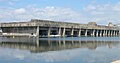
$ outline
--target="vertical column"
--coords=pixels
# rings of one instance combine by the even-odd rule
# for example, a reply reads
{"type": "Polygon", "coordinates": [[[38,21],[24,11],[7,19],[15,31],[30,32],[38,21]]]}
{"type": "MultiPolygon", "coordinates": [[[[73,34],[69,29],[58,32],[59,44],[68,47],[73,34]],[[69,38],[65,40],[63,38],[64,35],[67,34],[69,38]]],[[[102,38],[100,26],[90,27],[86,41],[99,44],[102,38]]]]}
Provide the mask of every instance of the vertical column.
{"type": "Polygon", "coordinates": [[[107,29],[105,35],[108,36],[108,31],[107,29]]]}
{"type": "Polygon", "coordinates": [[[102,30],[100,30],[100,38],[102,35],[102,30]]]}
{"type": "Polygon", "coordinates": [[[64,26],[62,36],[65,37],[65,30],[66,30],[64,26]]]}
{"type": "Polygon", "coordinates": [[[108,32],[108,36],[110,36],[110,31],[111,33],[110,29],[108,32]]]}
{"type": "Polygon", "coordinates": [[[37,26],[36,37],[36,43],[39,48],[39,26],[37,26]]]}
{"type": "Polygon", "coordinates": [[[117,37],[119,35],[119,31],[117,29],[116,34],[117,37]]]}
{"type": "Polygon", "coordinates": [[[106,30],[103,30],[103,36],[105,36],[106,32],[106,30]]]}
{"type": "Polygon", "coordinates": [[[117,36],[119,36],[119,31],[117,31],[117,36]]]}
{"type": "Polygon", "coordinates": [[[59,29],[58,35],[61,36],[61,26],[59,29]]]}
{"type": "Polygon", "coordinates": [[[113,31],[112,29],[110,35],[113,36],[113,31]]]}
{"type": "Polygon", "coordinates": [[[116,37],[118,35],[116,30],[116,37]]]}
{"type": "Polygon", "coordinates": [[[85,36],[87,36],[87,34],[88,30],[86,28],[85,32],[85,36]]]}
{"type": "Polygon", "coordinates": [[[118,36],[120,36],[120,29],[118,32],[118,36]]]}
{"type": "Polygon", "coordinates": [[[100,30],[96,30],[96,35],[98,38],[99,31],[100,30]]]}
{"type": "Polygon", "coordinates": [[[37,26],[36,36],[39,37],[39,26],[37,26]]]}
{"type": "Polygon", "coordinates": [[[51,29],[49,26],[48,31],[48,37],[50,37],[51,29]]]}
{"type": "Polygon", "coordinates": [[[82,36],[81,35],[81,29],[79,29],[78,33],[78,37],[82,36]]]}
{"type": "Polygon", "coordinates": [[[115,33],[115,37],[116,35],[116,29],[114,33],[115,33]]]}
{"type": "Polygon", "coordinates": [[[71,35],[72,37],[74,34],[74,28],[72,28],[71,35]]]}
{"type": "Polygon", "coordinates": [[[113,35],[115,36],[115,31],[114,29],[113,35]]]}
{"type": "Polygon", "coordinates": [[[95,28],[92,32],[92,36],[95,36],[95,28]]]}
{"type": "Polygon", "coordinates": [[[117,32],[117,36],[119,36],[119,29],[117,32]]]}

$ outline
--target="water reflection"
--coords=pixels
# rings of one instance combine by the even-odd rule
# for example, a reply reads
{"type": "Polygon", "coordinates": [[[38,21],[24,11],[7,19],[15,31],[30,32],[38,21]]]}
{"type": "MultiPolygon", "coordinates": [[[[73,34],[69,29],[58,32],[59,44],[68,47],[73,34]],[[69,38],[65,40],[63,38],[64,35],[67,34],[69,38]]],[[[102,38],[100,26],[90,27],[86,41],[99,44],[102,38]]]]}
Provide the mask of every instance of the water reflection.
{"type": "Polygon", "coordinates": [[[86,48],[90,50],[94,50],[98,47],[106,47],[110,48],[115,47],[119,47],[120,43],[119,39],[118,41],[117,39],[119,38],[115,38],[111,40],[111,38],[107,39],[106,37],[106,41],[104,37],[102,41],[102,37],[98,39],[97,37],[96,40],[91,39],[91,41],[89,37],[86,41],[86,38],[82,39],[84,38],[71,38],[73,37],[67,38],[44,38],[40,39],[32,37],[31,38],[25,37],[14,37],[16,38],[8,37],[0,37],[1,42],[0,43],[0,47],[11,48],[23,50],[28,50],[32,53],[38,53],[50,51],[56,51],[65,50],[79,48],[86,48]],[[68,39],[70,40],[67,40],[68,39]]]}

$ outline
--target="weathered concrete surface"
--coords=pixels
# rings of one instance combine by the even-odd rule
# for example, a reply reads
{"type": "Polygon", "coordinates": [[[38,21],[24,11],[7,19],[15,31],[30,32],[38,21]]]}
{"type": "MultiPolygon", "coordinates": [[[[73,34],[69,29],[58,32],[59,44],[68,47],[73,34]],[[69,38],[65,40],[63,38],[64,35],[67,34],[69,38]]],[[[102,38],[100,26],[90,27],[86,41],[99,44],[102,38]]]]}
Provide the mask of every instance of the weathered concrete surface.
{"type": "Polygon", "coordinates": [[[107,26],[101,25],[97,25],[96,22],[90,22],[87,24],[72,23],[64,22],[59,22],[44,20],[32,19],[31,21],[25,22],[16,22],[4,23],[0,23],[0,26],[3,32],[3,35],[11,35],[9,36],[13,35],[17,35],[19,36],[23,35],[34,36],[42,35],[40,36],[49,36],[47,37],[54,36],[74,36],[78,35],[80,37],[81,35],[88,36],[116,36],[120,34],[120,29],[119,27],[111,26],[113,25],[107,26]]]}
{"type": "Polygon", "coordinates": [[[92,29],[101,29],[110,30],[108,29],[118,30],[118,28],[116,27],[112,27],[100,25],[94,24],[92,26],[92,23],[84,24],[75,23],[61,22],[50,21],[46,20],[42,20],[32,19],[31,21],[27,22],[17,22],[5,23],[1,23],[0,26],[3,27],[25,27],[38,26],[51,27],[59,27],[72,28],[79,28],[92,29]]]}

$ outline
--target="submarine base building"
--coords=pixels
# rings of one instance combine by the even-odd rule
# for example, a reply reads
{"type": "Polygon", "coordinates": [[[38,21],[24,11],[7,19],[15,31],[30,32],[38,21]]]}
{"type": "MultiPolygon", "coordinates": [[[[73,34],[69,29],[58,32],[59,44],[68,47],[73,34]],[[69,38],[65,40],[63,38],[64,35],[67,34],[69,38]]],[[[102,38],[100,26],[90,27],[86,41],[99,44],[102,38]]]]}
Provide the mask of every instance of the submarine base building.
{"type": "Polygon", "coordinates": [[[64,22],[59,22],[44,20],[35,19],[31,19],[31,21],[25,22],[16,22],[4,23],[0,23],[0,36],[27,36],[32,37],[30,36],[35,37],[72,37],[70,36],[74,37],[89,36],[98,37],[102,37],[107,36],[105,37],[116,36],[120,36],[120,28],[112,25],[111,23],[107,26],[101,25],[97,25],[96,22],[90,22],[87,24],[72,23],[64,22]]]}

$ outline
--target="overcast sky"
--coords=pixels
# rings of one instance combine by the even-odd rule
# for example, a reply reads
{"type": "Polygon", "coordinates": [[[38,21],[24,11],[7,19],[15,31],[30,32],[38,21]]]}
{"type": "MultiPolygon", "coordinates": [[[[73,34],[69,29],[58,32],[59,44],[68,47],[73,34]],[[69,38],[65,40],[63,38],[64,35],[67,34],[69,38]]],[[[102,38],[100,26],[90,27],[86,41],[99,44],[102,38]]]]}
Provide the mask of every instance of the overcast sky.
{"type": "Polygon", "coordinates": [[[71,22],[82,23],[86,23],[91,21],[96,22],[99,24],[108,24],[108,22],[113,22],[115,24],[120,23],[120,0],[0,0],[0,22],[4,22],[19,21],[30,21],[32,19],[43,19],[56,21],[71,22]]]}

